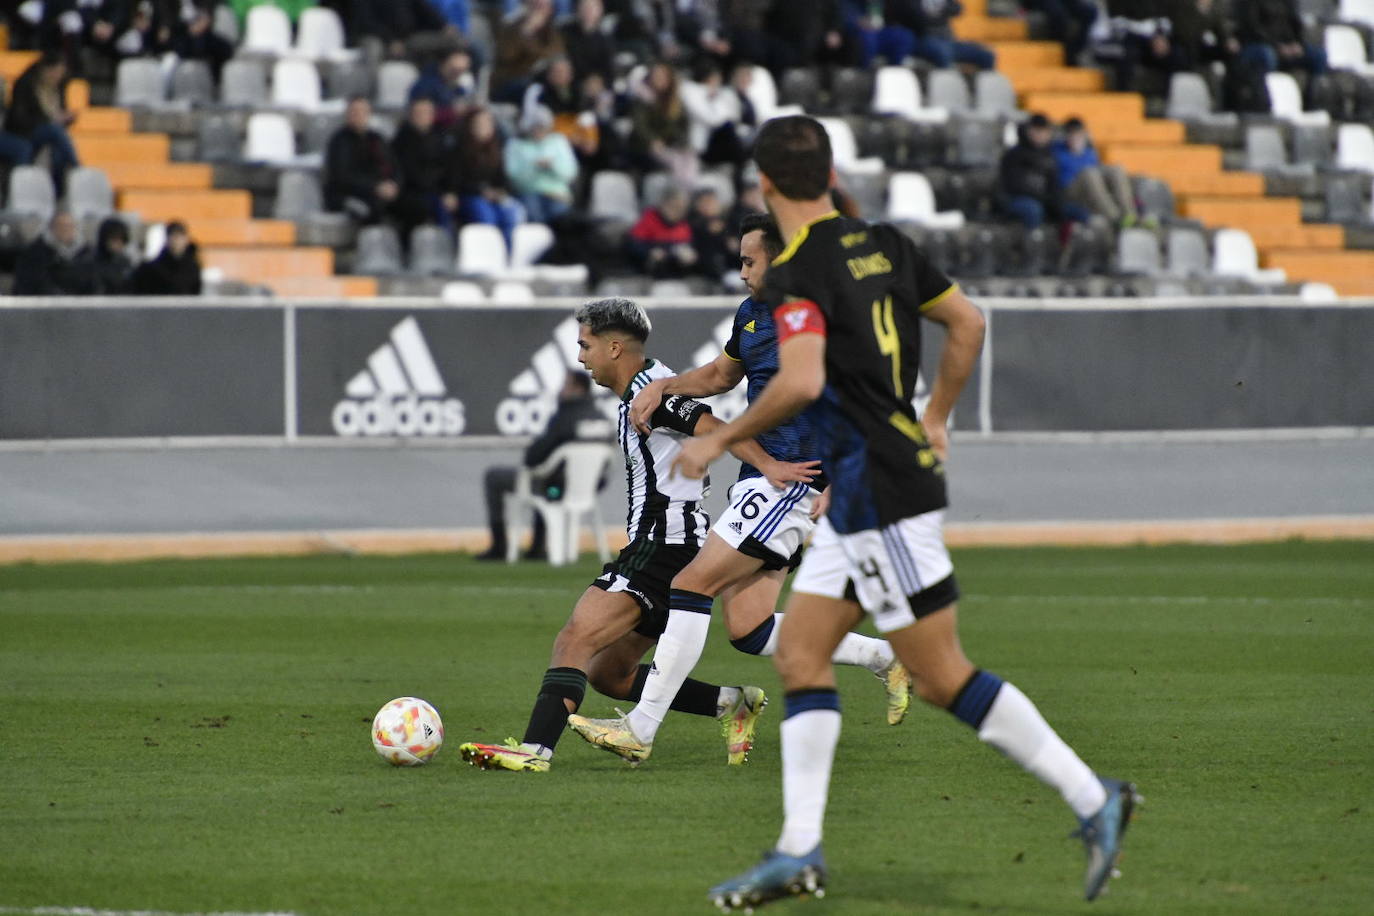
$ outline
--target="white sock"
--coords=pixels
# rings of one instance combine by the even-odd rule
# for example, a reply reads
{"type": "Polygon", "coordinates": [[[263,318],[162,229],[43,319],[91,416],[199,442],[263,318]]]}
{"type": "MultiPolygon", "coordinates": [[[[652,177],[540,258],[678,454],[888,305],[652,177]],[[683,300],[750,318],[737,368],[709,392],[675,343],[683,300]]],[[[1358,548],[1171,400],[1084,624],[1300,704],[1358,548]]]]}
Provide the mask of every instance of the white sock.
{"type": "Polygon", "coordinates": [[[832,663],[864,667],[875,673],[879,673],[889,666],[893,660],[894,654],[887,640],[850,632],[842,639],[832,656],[832,663]]]}
{"type": "Polygon", "coordinates": [[[782,749],[784,804],[785,821],[776,848],[788,855],[799,856],[810,852],[820,841],[834,754],[840,732],[841,715],[838,709],[811,709],[785,718],[780,728],[782,749]]]}
{"type": "Polygon", "coordinates": [[[1106,800],[1105,790],[1095,774],[1053,730],[1026,696],[1010,682],[1003,682],[978,730],[979,739],[996,748],[1042,781],[1058,790],[1068,804],[1081,819],[1097,813],[1106,800]]]}
{"type": "Polygon", "coordinates": [[[520,745],[520,749],[529,753],[534,754],[546,760],[550,760],[554,754],[554,749],[548,747],[541,744],[527,742],[520,745]]]}
{"type": "Polygon", "coordinates": [[[692,611],[670,610],[666,629],[659,639],[652,665],[644,686],[640,701],[628,716],[630,726],[636,736],[644,743],[652,743],[673,699],[699,660],[705,645],[710,622],[710,615],[692,611]]]}

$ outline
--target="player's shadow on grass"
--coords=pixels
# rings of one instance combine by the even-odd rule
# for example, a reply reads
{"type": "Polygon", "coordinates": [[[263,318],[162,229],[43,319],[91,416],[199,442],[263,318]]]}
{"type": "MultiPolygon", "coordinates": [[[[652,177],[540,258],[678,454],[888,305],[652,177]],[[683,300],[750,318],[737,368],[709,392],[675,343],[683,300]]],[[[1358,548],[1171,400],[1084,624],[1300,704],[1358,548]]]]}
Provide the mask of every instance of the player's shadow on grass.
{"type": "Polygon", "coordinates": [[[1019,914],[1044,914],[1057,916],[1065,911],[1065,906],[1048,907],[1019,902],[1013,907],[968,896],[951,896],[945,874],[922,872],[920,861],[914,856],[909,859],[876,866],[846,867],[840,880],[832,877],[829,883],[829,899],[861,901],[879,905],[886,911],[895,913],[920,909],[963,910],[983,912],[1013,911],[1019,914]]]}

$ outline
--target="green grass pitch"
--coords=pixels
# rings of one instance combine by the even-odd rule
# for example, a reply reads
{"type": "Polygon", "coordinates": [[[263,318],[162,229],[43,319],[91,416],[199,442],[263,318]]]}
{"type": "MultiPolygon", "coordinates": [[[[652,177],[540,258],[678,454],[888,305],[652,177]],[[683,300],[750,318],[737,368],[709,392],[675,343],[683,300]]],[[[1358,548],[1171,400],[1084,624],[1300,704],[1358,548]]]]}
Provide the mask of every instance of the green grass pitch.
{"type": "MultiPolygon", "coordinates": [[[[749,765],[727,769],[714,721],[673,716],[650,761],[636,771],[567,733],[550,775],[479,772],[460,761],[459,742],[520,737],[556,631],[596,567],[491,566],[452,556],[181,562],[0,568],[0,913],[59,907],[178,912],[407,913],[710,913],[705,888],[753,863],[780,826],[779,685],[770,663],[736,654],[716,629],[697,675],[726,683],[758,682],[774,696],[749,765]],[[447,747],[424,769],[392,769],[372,753],[367,723],[384,701],[407,693],[428,698],[445,718],[447,747]]],[[[1374,544],[1292,543],[1275,545],[1083,550],[975,550],[958,552],[963,640],[973,660],[1015,682],[1099,772],[1135,780],[1148,801],[1128,835],[1121,879],[1094,905],[1080,901],[1082,855],[1059,797],[981,744],[949,714],[920,707],[897,729],[883,724],[880,686],[867,672],[841,671],[845,717],[826,828],[831,887],[826,900],[778,904],[779,914],[1001,913],[1224,914],[1369,913],[1374,891],[1374,544]]],[[[609,715],[613,702],[590,694],[584,712],[609,715]]]]}

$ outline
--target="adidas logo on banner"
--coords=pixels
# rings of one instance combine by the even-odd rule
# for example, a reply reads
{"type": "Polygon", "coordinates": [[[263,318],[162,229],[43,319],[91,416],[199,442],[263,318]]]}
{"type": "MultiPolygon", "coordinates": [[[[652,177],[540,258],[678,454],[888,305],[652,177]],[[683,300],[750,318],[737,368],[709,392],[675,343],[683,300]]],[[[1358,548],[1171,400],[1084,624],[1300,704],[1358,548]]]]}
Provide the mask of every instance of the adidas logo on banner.
{"type": "MultiPolygon", "coordinates": [[[[504,435],[528,435],[542,432],[557,406],[557,397],[563,387],[568,370],[584,371],[578,361],[578,325],[574,318],[568,317],[554,329],[552,340],[542,345],[534,354],[530,367],[521,372],[509,385],[509,395],[498,403],[494,419],[499,432],[504,435]]],[[[598,405],[610,420],[617,418],[617,403],[608,390],[594,385],[593,389],[598,405]]]]}
{"type": "Polygon", "coordinates": [[[429,437],[461,435],[465,427],[465,407],[459,399],[446,397],[446,388],[416,319],[411,315],[392,328],[389,340],[371,354],[364,369],[356,374],[346,385],[345,398],[336,403],[331,414],[333,428],[339,436],[368,436],[429,437]]]}

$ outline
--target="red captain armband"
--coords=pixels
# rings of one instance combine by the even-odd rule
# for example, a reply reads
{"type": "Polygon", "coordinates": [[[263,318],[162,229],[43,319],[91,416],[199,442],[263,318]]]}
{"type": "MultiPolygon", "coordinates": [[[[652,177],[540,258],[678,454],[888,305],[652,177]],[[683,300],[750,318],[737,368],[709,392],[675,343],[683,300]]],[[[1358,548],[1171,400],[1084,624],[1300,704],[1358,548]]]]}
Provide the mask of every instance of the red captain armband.
{"type": "Polygon", "coordinates": [[[816,333],[826,337],[826,323],[822,312],[814,302],[803,299],[791,300],[773,311],[779,344],[796,335],[807,333],[816,333]]]}

